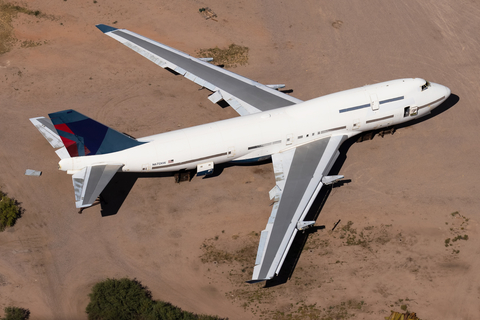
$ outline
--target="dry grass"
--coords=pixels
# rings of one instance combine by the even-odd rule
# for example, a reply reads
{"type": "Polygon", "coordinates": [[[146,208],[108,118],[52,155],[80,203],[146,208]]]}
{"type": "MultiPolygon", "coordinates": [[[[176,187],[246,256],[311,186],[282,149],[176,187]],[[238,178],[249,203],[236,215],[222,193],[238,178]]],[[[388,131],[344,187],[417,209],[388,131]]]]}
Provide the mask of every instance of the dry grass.
{"type": "Polygon", "coordinates": [[[205,57],[213,58],[213,63],[217,65],[224,65],[224,67],[235,67],[238,65],[244,65],[248,63],[248,53],[249,49],[248,47],[232,44],[228,48],[222,49],[218,48],[218,47],[206,49],[200,49],[198,52],[199,57],[205,57]]]}
{"type": "Polygon", "coordinates": [[[240,262],[248,262],[250,263],[255,260],[257,245],[252,239],[247,239],[243,246],[238,249],[231,252],[217,247],[222,244],[217,242],[218,237],[214,238],[205,240],[202,245],[203,254],[200,258],[203,263],[222,263],[235,261],[240,262]]]}
{"type": "Polygon", "coordinates": [[[352,228],[353,222],[348,220],[348,224],[341,228],[340,239],[344,239],[344,245],[349,246],[353,246],[358,245],[371,250],[370,244],[373,242],[383,245],[390,241],[390,236],[387,230],[387,226],[383,225],[379,227],[370,226],[364,227],[362,231],[357,234],[357,229],[352,228]]]}
{"type": "Polygon", "coordinates": [[[289,312],[275,311],[271,312],[272,318],[282,320],[295,320],[308,319],[331,320],[349,319],[357,317],[355,312],[360,312],[364,311],[365,305],[364,301],[348,300],[337,305],[322,307],[315,304],[305,305],[307,304],[302,303],[297,306],[291,305],[289,312]]]}
{"type": "MultiPolygon", "coordinates": [[[[17,40],[13,34],[13,30],[12,21],[15,16],[19,13],[30,15],[38,17],[45,16],[40,11],[36,10],[31,10],[27,8],[9,3],[5,3],[0,0],[0,54],[8,52],[17,40]]],[[[27,47],[32,46],[27,44],[27,47]]]]}

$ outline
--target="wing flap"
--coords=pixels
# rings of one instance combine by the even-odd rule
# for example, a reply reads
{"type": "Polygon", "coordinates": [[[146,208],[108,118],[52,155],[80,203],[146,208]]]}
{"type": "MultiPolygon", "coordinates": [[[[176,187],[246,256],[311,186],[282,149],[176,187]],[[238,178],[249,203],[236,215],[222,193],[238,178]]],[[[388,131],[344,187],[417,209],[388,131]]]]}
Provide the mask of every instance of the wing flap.
{"type": "Polygon", "coordinates": [[[224,100],[232,106],[241,115],[245,115],[287,106],[302,102],[302,101],[266,86],[257,82],[216,66],[200,59],[195,58],[187,54],[127,30],[114,28],[103,25],[96,25],[100,30],[148,59],[163,68],[167,68],[202,86],[213,92],[223,91],[224,100]],[[229,97],[225,97],[225,93],[235,98],[228,101],[229,97]]]}
{"type": "Polygon", "coordinates": [[[116,173],[124,164],[110,164],[108,165],[100,165],[88,166],[72,175],[72,180],[74,188],[75,198],[77,208],[84,208],[92,205],[116,173]]]}
{"type": "Polygon", "coordinates": [[[316,141],[285,152],[272,155],[272,160],[276,179],[275,194],[279,200],[274,205],[265,230],[262,233],[261,239],[262,243],[259,248],[253,274],[252,281],[271,279],[280,271],[289,249],[297,232],[297,223],[303,220],[323,185],[320,179],[330,171],[338,155],[338,148],[347,136],[335,136],[316,141]]]}

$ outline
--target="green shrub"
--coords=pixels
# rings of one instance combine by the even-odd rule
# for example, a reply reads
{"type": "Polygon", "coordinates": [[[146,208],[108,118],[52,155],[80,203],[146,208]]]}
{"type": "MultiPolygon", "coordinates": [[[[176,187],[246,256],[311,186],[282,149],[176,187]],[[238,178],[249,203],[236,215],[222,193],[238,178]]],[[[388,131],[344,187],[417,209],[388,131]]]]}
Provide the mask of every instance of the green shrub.
{"type": "Polygon", "coordinates": [[[19,217],[21,212],[15,200],[8,197],[0,191],[1,200],[0,198],[0,231],[2,231],[8,226],[13,226],[19,217]]]}
{"type": "Polygon", "coordinates": [[[137,281],[126,278],[119,279],[121,280],[110,279],[97,283],[93,288],[90,294],[90,302],[87,306],[86,310],[89,319],[138,319],[141,315],[146,313],[152,309],[153,302],[151,298],[151,293],[137,281]]]}
{"type": "Polygon", "coordinates": [[[0,320],[28,320],[30,315],[30,311],[27,309],[17,307],[9,306],[11,307],[6,307],[4,308],[5,316],[4,318],[0,318],[0,320]]]}
{"type": "Polygon", "coordinates": [[[125,319],[154,320],[158,319],[167,320],[216,320],[220,318],[213,316],[197,315],[192,313],[183,311],[179,308],[165,302],[152,300],[151,292],[138,281],[135,279],[121,278],[123,279],[110,279],[97,283],[92,289],[92,293],[89,294],[90,302],[87,306],[86,311],[88,315],[88,319],[94,320],[125,319]]]}

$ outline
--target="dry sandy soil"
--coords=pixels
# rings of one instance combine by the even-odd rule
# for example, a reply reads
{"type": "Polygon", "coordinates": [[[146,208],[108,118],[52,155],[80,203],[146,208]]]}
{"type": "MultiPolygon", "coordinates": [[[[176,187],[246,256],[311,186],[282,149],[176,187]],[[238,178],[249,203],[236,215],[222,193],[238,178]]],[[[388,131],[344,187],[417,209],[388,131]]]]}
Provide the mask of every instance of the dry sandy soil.
{"type": "Polygon", "coordinates": [[[0,188],[20,201],[25,213],[15,226],[0,234],[0,315],[8,304],[30,309],[32,319],[85,319],[88,294],[95,283],[108,277],[135,277],[151,290],[155,299],[166,300],[186,310],[237,319],[324,317],[328,315],[359,319],[381,319],[405,305],[422,319],[478,319],[480,310],[479,188],[480,58],[480,2],[471,0],[347,1],[168,1],[48,0],[17,3],[47,15],[38,17],[20,14],[12,21],[18,41],[30,40],[40,45],[24,48],[18,45],[0,58],[0,188]],[[249,285],[259,232],[264,228],[271,210],[268,192],[274,183],[271,165],[226,168],[219,176],[174,185],[173,178],[138,178],[118,214],[102,218],[99,205],[76,214],[71,177],[57,170],[57,155],[27,119],[66,109],[74,109],[114,128],[138,137],[238,116],[231,108],[222,109],[206,100],[207,92],[181,77],[175,77],[94,28],[98,22],[126,28],[194,55],[196,50],[235,43],[249,47],[249,64],[232,70],[263,83],[286,83],[294,96],[304,100],[341,90],[402,77],[420,77],[449,86],[453,94],[443,112],[425,121],[397,130],[395,134],[352,145],[339,172],[352,181],[332,190],[316,224],[327,227],[310,235],[289,282],[264,289],[263,284],[249,285]],[[218,14],[217,21],[203,19],[197,10],[208,5],[218,14]],[[40,178],[24,176],[26,168],[44,171],[40,178]],[[469,239],[453,241],[459,234],[469,239]],[[339,226],[332,232],[333,225],[341,218],[339,226]]]}

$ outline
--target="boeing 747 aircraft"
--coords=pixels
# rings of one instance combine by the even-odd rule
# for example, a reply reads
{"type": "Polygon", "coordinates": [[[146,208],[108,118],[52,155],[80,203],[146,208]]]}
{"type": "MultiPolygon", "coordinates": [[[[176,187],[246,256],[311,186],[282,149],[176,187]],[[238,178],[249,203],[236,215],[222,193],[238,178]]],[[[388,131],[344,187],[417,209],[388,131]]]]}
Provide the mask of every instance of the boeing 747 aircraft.
{"type": "Polygon", "coordinates": [[[49,114],[49,119],[42,117],[30,119],[51,144],[60,158],[59,169],[72,175],[77,209],[91,206],[117,172],[173,172],[196,169],[198,176],[213,173],[215,165],[227,162],[241,163],[271,159],[276,181],[269,194],[274,204],[265,229],[261,233],[255,265],[251,282],[265,281],[278,275],[296,233],[316,223],[303,220],[321,188],[344,177],[328,175],[339,154],[338,149],[345,140],[366,131],[395,125],[427,115],[449,97],[450,89],[442,85],[415,78],[394,80],[344,91],[309,100],[303,101],[275,90],[276,86],[264,85],[149,39],[130,31],[99,24],[98,28],[107,35],[137,52],[161,67],[183,76],[212,92],[208,99],[215,103],[226,103],[236,110],[240,117],[135,139],[97,122],[73,110],[67,110],[49,114]]]}

